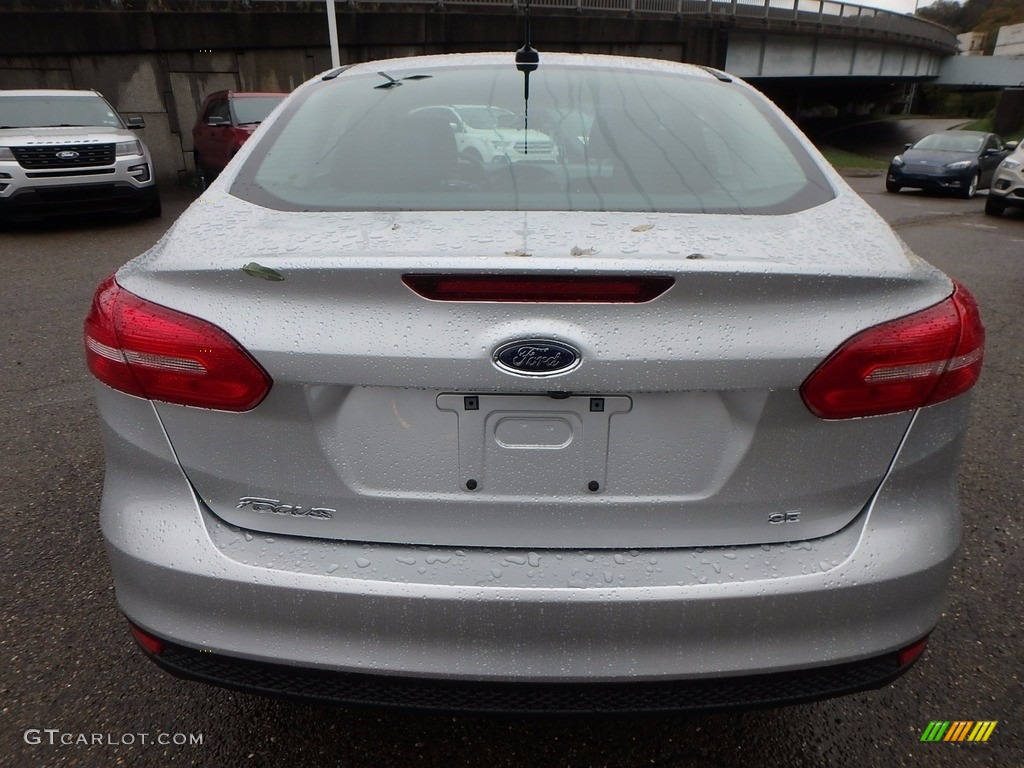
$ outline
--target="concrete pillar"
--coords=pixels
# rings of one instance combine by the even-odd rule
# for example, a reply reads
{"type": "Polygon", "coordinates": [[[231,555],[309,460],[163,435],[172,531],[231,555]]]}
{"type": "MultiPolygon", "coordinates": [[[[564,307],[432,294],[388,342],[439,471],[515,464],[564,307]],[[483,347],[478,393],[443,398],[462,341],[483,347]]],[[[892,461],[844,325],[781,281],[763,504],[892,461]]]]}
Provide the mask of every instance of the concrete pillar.
{"type": "Polygon", "coordinates": [[[1001,135],[1010,134],[1024,127],[1024,88],[1006,88],[1001,93],[993,122],[993,132],[1001,135]]]}

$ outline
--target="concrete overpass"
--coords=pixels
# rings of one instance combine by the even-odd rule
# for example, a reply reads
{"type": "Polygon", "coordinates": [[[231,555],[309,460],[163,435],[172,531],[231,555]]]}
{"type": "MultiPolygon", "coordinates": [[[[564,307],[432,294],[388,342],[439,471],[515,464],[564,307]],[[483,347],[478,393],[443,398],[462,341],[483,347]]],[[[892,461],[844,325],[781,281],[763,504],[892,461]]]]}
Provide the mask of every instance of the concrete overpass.
{"type": "MultiPolygon", "coordinates": [[[[684,19],[725,36],[715,61],[694,61],[719,67],[746,79],[796,77],[870,77],[918,79],[937,76],[942,58],[957,53],[956,34],[940,26],[915,17],[849,3],[830,0],[530,0],[532,11],[559,10],[607,17],[615,13],[626,16],[617,23],[647,16],[684,19]]],[[[382,0],[381,5],[421,3],[443,8],[474,7],[526,7],[520,0],[382,0]]],[[[535,26],[535,36],[543,34],[543,16],[535,26]]]]}

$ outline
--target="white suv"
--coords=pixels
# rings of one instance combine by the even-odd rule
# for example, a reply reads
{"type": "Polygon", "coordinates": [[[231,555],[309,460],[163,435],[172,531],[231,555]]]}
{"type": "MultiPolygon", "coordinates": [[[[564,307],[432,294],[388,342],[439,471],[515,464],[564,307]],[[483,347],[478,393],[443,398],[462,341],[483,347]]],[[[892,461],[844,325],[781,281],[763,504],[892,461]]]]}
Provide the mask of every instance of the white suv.
{"type": "Polygon", "coordinates": [[[148,217],[160,216],[161,204],[150,154],[145,144],[130,131],[144,127],[143,118],[133,118],[126,123],[98,92],[90,90],[2,90],[0,94],[0,220],[35,219],[51,215],[121,211],[133,212],[148,217]]]}
{"type": "MultiPolygon", "coordinates": [[[[1019,144],[1013,147],[1014,151],[1002,161],[995,171],[986,201],[985,213],[992,216],[1000,216],[1007,207],[1024,207],[1024,144],[1019,144]]],[[[1011,148],[1014,144],[1010,142],[1006,145],[1011,148]]]]}
{"type": "Polygon", "coordinates": [[[558,158],[558,148],[551,136],[536,130],[517,127],[518,118],[513,112],[496,106],[474,105],[451,105],[447,106],[427,107],[414,110],[416,114],[441,113],[447,118],[455,133],[457,149],[463,157],[488,165],[525,161],[544,162],[556,162],[558,158]]]}

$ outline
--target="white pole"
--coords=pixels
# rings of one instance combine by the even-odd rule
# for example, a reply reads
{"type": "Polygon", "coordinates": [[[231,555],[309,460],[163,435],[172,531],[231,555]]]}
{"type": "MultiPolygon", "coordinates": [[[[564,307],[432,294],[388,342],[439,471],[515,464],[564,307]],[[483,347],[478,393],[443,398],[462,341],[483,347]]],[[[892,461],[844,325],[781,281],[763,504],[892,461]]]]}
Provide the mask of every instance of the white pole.
{"type": "Polygon", "coordinates": [[[334,0],[326,0],[327,11],[332,64],[332,68],[336,68],[340,66],[340,58],[338,37],[336,11],[334,0]]]}

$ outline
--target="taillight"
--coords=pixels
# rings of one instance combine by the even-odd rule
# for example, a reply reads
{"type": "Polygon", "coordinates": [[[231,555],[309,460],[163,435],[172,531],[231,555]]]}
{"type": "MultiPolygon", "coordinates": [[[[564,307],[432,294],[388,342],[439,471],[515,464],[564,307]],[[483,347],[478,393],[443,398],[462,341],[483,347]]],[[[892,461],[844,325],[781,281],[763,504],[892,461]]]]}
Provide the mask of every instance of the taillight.
{"type": "Polygon", "coordinates": [[[401,279],[409,288],[425,298],[440,301],[484,302],[557,303],[644,303],[658,297],[672,286],[675,278],[658,276],[637,277],[560,275],[464,275],[408,274],[401,279]]]}
{"type": "Polygon", "coordinates": [[[88,368],[99,380],[111,387],[139,397],[184,405],[231,411],[247,411],[259,404],[269,392],[272,381],[260,365],[226,332],[206,321],[145,300],[121,288],[111,276],[100,284],[85,322],[84,339],[88,368]]]}
{"type": "Polygon", "coordinates": [[[940,402],[966,392],[978,379],[982,366],[985,333],[974,298],[962,285],[954,281],[954,293],[944,301],[917,313],[872,327],[852,337],[831,354],[808,378],[801,387],[802,397],[811,411],[821,418],[838,419],[877,415],[915,409],[940,402]]]}

